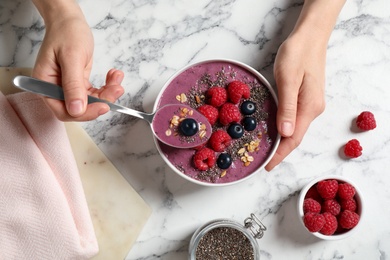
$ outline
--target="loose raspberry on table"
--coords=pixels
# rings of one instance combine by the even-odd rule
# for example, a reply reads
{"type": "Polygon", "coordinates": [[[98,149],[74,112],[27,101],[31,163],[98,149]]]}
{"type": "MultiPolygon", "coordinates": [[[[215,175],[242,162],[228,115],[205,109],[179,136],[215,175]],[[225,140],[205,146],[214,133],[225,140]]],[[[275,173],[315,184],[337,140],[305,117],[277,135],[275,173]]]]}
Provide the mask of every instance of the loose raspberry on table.
{"type": "Polygon", "coordinates": [[[316,232],[320,231],[323,227],[325,223],[325,219],[323,215],[318,213],[310,212],[305,214],[303,219],[305,227],[311,232],[316,232]]]}
{"type": "Polygon", "coordinates": [[[241,98],[248,99],[250,96],[250,89],[248,85],[240,81],[234,81],[229,83],[227,88],[228,96],[231,102],[235,104],[237,104],[240,102],[241,98]]]}
{"type": "Polygon", "coordinates": [[[325,222],[324,226],[322,228],[319,232],[322,234],[327,235],[333,235],[336,231],[338,227],[338,222],[336,217],[332,214],[328,212],[326,212],[322,214],[324,216],[325,222]]]}
{"type": "Polygon", "coordinates": [[[322,199],[315,185],[311,187],[310,187],[305,196],[305,199],[310,198],[311,198],[315,200],[321,204],[322,203],[322,199]]]}
{"type": "Polygon", "coordinates": [[[225,88],[217,86],[214,86],[207,90],[206,95],[207,99],[207,103],[215,107],[219,107],[225,103],[226,103],[227,99],[227,92],[225,88]]]}
{"type": "Polygon", "coordinates": [[[241,114],[238,107],[235,105],[231,103],[227,102],[220,107],[219,114],[219,122],[223,125],[228,125],[231,123],[236,122],[240,122],[241,118],[241,114]]]}
{"type": "Polygon", "coordinates": [[[205,105],[200,106],[197,110],[203,115],[205,116],[211,125],[214,125],[218,119],[219,114],[218,109],[210,105],[205,104],[205,105]]]}
{"type": "Polygon", "coordinates": [[[345,200],[341,199],[340,202],[341,210],[349,210],[353,212],[355,212],[357,208],[356,200],[352,198],[353,199],[349,199],[345,200]]]}
{"type": "Polygon", "coordinates": [[[357,139],[353,139],[349,141],[348,141],[344,148],[344,154],[348,157],[352,158],[356,158],[362,155],[362,151],[363,149],[360,144],[358,140],[357,139]]]}
{"type": "Polygon", "coordinates": [[[339,224],[342,228],[347,229],[351,229],[357,225],[360,219],[360,216],[356,213],[352,211],[348,210],[345,210],[341,212],[339,219],[339,224]]]}
{"type": "Polygon", "coordinates": [[[340,183],[339,186],[337,194],[340,198],[345,200],[352,199],[354,196],[356,192],[355,188],[350,184],[348,183],[340,183]]]}
{"type": "Polygon", "coordinates": [[[363,111],[357,118],[356,123],[359,129],[367,131],[368,130],[372,130],[376,128],[376,121],[374,116],[373,113],[372,113],[368,111],[363,111]]]}
{"type": "Polygon", "coordinates": [[[209,144],[212,149],[217,152],[221,152],[226,150],[225,149],[230,145],[232,139],[228,133],[226,131],[222,130],[218,130],[214,132],[213,132],[209,140],[209,144]]]}
{"type": "Polygon", "coordinates": [[[338,182],[339,181],[331,179],[333,180],[327,180],[319,181],[316,186],[318,191],[320,195],[323,199],[331,199],[335,198],[338,190],[338,182]]]}
{"type": "Polygon", "coordinates": [[[332,214],[332,215],[336,216],[340,213],[341,207],[339,203],[339,202],[334,199],[329,199],[324,201],[321,208],[323,213],[327,212],[332,214]]]}
{"type": "Polygon", "coordinates": [[[207,170],[215,165],[216,161],[216,156],[214,151],[206,147],[200,150],[196,151],[196,152],[193,157],[193,162],[196,169],[203,171],[207,170]]]}
{"type": "Polygon", "coordinates": [[[304,200],[303,207],[304,214],[305,214],[309,212],[320,213],[321,211],[321,204],[317,201],[311,198],[309,198],[304,200]]]}

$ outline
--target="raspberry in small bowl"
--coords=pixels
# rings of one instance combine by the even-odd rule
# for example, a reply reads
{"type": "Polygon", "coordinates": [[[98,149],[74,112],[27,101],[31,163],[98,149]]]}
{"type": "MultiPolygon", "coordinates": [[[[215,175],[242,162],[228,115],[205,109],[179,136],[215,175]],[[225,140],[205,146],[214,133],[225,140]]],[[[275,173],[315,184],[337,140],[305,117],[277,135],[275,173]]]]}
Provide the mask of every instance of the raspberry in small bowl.
{"type": "MultiPolygon", "coordinates": [[[[281,138],[276,128],[277,99],[275,92],[267,80],[259,72],[247,65],[237,61],[224,59],[215,59],[203,61],[188,65],[173,75],[164,86],[157,97],[154,108],[155,110],[165,105],[181,103],[187,105],[204,115],[212,126],[212,133],[205,145],[194,149],[180,149],[167,146],[155,139],[157,149],[164,160],[171,169],[179,175],[191,182],[205,186],[224,186],[240,182],[252,176],[263,168],[273,156],[279,144],[281,138]]],[[[162,133],[168,129],[160,129],[162,133]]]]}
{"type": "Polygon", "coordinates": [[[319,177],[311,181],[301,190],[298,201],[298,213],[302,224],[307,231],[319,238],[326,240],[338,240],[351,236],[357,229],[361,222],[363,214],[363,201],[361,192],[353,181],[342,176],[334,175],[328,175],[319,177]]]}

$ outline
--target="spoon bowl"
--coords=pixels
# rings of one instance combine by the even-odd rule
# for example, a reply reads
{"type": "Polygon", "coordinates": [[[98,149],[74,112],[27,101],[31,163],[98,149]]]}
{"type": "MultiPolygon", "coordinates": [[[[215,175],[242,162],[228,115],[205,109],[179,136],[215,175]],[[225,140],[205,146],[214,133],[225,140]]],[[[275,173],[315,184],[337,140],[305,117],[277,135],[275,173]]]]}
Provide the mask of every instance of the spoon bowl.
{"type": "MultiPolygon", "coordinates": [[[[190,148],[197,147],[207,142],[212,132],[211,126],[206,117],[194,109],[184,104],[169,104],[162,107],[151,113],[147,113],[135,110],[97,98],[92,96],[88,96],[88,104],[98,102],[104,103],[109,106],[111,111],[122,113],[142,119],[148,122],[156,138],[165,144],[177,148],[190,148]],[[190,125],[186,119],[191,119],[195,124],[190,125]],[[193,128],[189,129],[190,135],[186,132],[185,128],[193,128]]],[[[20,89],[47,97],[59,100],[64,100],[64,93],[62,88],[55,84],[25,76],[16,76],[13,81],[13,84],[20,89]]]]}

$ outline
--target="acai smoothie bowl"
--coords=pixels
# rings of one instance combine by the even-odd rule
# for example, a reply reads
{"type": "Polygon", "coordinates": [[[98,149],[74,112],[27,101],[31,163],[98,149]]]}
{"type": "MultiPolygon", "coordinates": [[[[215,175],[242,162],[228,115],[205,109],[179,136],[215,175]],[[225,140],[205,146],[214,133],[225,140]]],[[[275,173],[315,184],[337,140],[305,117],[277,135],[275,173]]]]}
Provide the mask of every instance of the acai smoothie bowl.
{"type": "MultiPolygon", "coordinates": [[[[182,104],[201,113],[211,125],[211,133],[201,133],[208,138],[203,144],[193,148],[182,149],[169,146],[155,139],[156,146],[164,161],[178,174],[189,181],[206,186],[220,186],[229,185],[243,181],[261,170],[267,164],[274,154],[279,144],[281,138],[276,128],[277,96],[268,82],[259,72],[247,65],[234,60],[220,59],[212,59],[199,62],[185,67],[173,75],[164,86],[157,97],[154,110],[168,104],[182,104]]],[[[190,117],[187,112],[181,117],[175,115],[170,124],[173,129],[183,120],[190,117]]],[[[186,138],[182,138],[180,133],[174,132],[165,123],[159,131],[179,136],[185,142],[186,138]]]]}

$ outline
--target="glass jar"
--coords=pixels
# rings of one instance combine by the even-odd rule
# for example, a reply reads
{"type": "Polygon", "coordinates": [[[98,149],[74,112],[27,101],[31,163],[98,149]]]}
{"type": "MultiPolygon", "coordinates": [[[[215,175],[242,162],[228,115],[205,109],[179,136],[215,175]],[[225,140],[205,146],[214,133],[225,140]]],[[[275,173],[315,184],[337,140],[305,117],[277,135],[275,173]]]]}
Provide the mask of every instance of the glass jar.
{"type": "Polygon", "coordinates": [[[230,254],[238,254],[242,259],[243,255],[251,255],[249,259],[260,260],[260,253],[258,244],[256,239],[262,238],[266,229],[266,228],[254,214],[251,214],[250,217],[246,218],[243,225],[240,223],[233,220],[225,219],[219,219],[213,220],[198,228],[192,236],[189,247],[189,260],[197,260],[210,259],[210,251],[214,250],[224,254],[225,257],[234,257],[230,254]],[[236,247],[233,251],[229,245],[236,247]],[[197,258],[197,255],[203,258],[197,258]],[[225,250],[228,246],[230,248],[225,250]]]}

